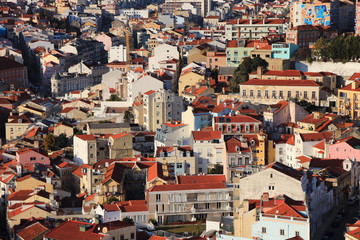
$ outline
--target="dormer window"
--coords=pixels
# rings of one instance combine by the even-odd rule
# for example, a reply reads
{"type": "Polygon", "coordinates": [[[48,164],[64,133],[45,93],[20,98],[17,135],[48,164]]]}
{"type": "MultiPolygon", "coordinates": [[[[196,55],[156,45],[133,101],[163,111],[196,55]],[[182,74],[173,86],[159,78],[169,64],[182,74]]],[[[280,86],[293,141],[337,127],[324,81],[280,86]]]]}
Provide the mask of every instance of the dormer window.
{"type": "Polygon", "coordinates": [[[18,123],[22,123],[22,119],[18,119],[18,123]]]}

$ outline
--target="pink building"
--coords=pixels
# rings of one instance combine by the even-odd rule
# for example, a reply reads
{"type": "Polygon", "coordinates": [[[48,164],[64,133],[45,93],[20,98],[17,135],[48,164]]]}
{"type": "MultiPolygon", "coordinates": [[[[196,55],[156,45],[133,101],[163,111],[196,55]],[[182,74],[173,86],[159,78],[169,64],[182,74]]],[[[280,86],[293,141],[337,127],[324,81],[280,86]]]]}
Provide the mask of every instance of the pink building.
{"type": "Polygon", "coordinates": [[[348,158],[352,160],[355,156],[356,161],[360,163],[360,139],[358,139],[354,137],[349,137],[340,140],[333,144],[329,146],[329,158],[335,159],[339,158],[340,159],[346,159],[348,158]]]}
{"type": "Polygon", "coordinates": [[[119,45],[119,41],[117,37],[114,35],[110,33],[106,33],[108,34],[101,34],[94,38],[99,42],[101,42],[104,44],[104,48],[107,53],[110,49],[110,47],[119,45]]]}
{"type": "Polygon", "coordinates": [[[224,52],[219,52],[214,51],[210,52],[207,52],[206,55],[206,67],[212,69],[218,69],[221,67],[225,67],[227,66],[226,53],[224,52]]]}
{"type": "Polygon", "coordinates": [[[22,149],[17,151],[16,154],[16,159],[18,163],[24,166],[29,165],[33,165],[37,163],[37,164],[49,166],[50,164],[50,158],[46,156],[46,155],[39,152],[39,150],[35,149],[30,149],[26,148],[28,149],[22,149]]]}

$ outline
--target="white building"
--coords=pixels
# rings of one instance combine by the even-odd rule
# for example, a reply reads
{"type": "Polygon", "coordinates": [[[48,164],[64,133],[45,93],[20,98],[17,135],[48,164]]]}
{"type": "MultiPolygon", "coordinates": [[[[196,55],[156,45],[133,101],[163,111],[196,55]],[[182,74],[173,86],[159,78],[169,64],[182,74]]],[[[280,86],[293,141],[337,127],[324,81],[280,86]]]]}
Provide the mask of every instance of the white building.
{"type": "Polygon", "coordinates": [[[126,62],[127,60],[126,46],[122,45],[118,45],[120,46],[113,46],[109,48],[108,57],[108,63],[116,61],[121,62],[126,62]]]}
{"type": "Polygon", "coordinates": [[[160,70],[160,62],[167,60],[174,59],[180,60],[179,59],[180,57],[179,52],[177,46],[173,46],[168,44],[161,44],[154,48],[151,57],[149,57],[149,70],[153,72],[157,70],[160,70]]]}
{"type": "Polygon", "coordinates": [[[190,134],[189,125],[180,123],[164,123],[161,127],[156,130],[156,133],[154,141],[155,149],[155,154],[157,151],[157,147],[174,146],[180,146],[189,145],[190,141],[190,134]]]}
{"type": "Polygon", "coordinates": [[[222,164],[224,159],[226,158],[226,150],[224,140],[223,142],[221,131],[207,130],[209,131],[193,131],[192,136],[190,140],[190,145],[192,146],[194,154],[198,162],[199,170],[198,172],[207,173],[208,169],[214,167],[215,164],[222,164]]]}

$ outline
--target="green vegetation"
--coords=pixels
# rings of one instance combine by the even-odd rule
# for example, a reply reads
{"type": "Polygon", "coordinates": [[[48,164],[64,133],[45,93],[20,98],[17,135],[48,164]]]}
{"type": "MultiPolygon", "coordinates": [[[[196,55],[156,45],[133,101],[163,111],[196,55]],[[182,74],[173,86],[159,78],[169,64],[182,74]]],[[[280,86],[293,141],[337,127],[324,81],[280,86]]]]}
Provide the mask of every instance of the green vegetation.
{"type": "Polygon", "coordinates": [[[239,91],[239,84],[245,82],[249,79],[249,73],[250,73],[256,70],[259,66],[265,69],[267,68],[268,64],[265,60],[259,57],[252,58],[248,57],[246,57],[234,72],[233,76],[230,80],[230,84],[229,84],[231,92],[235,93],[239,91]]]}
{"type": "Polygon", "coordinates": [[[67,139],[66,134],[63,133],[58,136],[55,136],[52,134],[47,135],[44,140],[44,146],[46,151],[61,149],[66,147],[68,143],[68,137],[67,139]]]}
{"type": "Polygon", "coordinates": [[[118,95],[114,94],[111,94],[110,98],[105,101],[121,101],[121,99],[118,95]]]}
{"type": "Polygon", "coordinates": [[[125,217],[123,220],[123,222],[127,223],[134,224],[134,220],[128,217],[125,217]]]}
{"type": "Polygon", "coordinates": [[[151,218],[149,220],[150,224],[151,223],[155,226],[159,225],[158,224],[156,220],[157,219],[151,218]]]}
{"type": "Polygon", "coordinates": [[[313,50],[313,56],[318,59],[325,61],[343,62],[354,61],[360,61],[360,36],[356,36],[352,35],[346,36],[344,34],[333,38],[329,40],[326,40],[323,38],[318,39],[315,44],[313,50]]]}
{"type": "Polygon", "coordinates": [[[134,116],[132,112],[128,110],[126,111],[125,111],[123,119],[125,123],[133,123],[134,121],[134,116]]]}
{"type": "Polygon", "coordinates": [[[185,232],[186,232],[191,235],[200,235],[206,228],[205,224],[202,224],[200,220],[197,224],[181,225],[172,225],[162,226],[155,229],[158,230],[162,230],[170,232],[176,234],[182,234],[185,232]]]}
{"type": "Polygon", "coordinates": [[[108,205],[109,204],[111,204],[113,202],[118,202],[119,200],[114,196],[113,196],[111,197],[107,200],[108,205]]]}
{"type": "Polygon", "coordinates": [[[223,166],[219,164],[216,164],[215,163],[214,168],[208,170],[208,174],[223,174],[223,166]]]}
{"type": "Polygon", "coordinates": [[[83,131],[75,127],[73,130],[75,136],[76,135],[82,135],[83,133],[83,131]]]}

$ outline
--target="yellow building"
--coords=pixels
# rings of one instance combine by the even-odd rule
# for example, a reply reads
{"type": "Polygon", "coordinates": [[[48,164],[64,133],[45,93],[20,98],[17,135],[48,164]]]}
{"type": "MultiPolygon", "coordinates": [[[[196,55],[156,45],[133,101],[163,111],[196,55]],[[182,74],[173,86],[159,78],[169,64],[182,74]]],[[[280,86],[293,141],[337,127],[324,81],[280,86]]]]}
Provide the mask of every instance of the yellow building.
{"type": "Polygon", "coordinates": [[[359,119],[360,113],[360,83],[359,81],[355,81],[338,90],[338,113],[339,115],[348,116],[352,119],[355,120],[355,119],[359,119]]]}
{"type": "Polygon", "coordinates": [[[28,190],[39,189],[44,188],[45,191],[51,193],[52,195],[53,191],[53,185],[49,182],[48,184],[46,181],[42,180],[40,180],[31,175],[26,175],[25,177],[19,178],[15,180],[16,191],[23,190],[28,190]]]}
{"type": "Polygon", "coordinates": [[[253,163],[259,166],[264,166],[266,163],[266,151],[267,151],[266,147],[267,135],[261,132],[257,134],[244,134],[243,137],[248,139],[248,141],[250,144],[251,149],[253,154],[253,163]]]}
{"type": "Polygon", "coordinates": [[[179,96],[182,96],[183,91],[189,87],[195,86],[193,87],[195,87],[200,83],[205,82],[206,77],[205,74],[205,68],[195,63],[191,63],[182,70],[179,80],[178,87],[179,96]]]}
{"type": "Polygon", "coordinates": [[[16,139],[25,133],[32,123],[33,122],[29,119],[29,115],[27,112],[26,114],[18,115],[12,114],[14,115],[9,116],[8,121],[5,125],[6,135],[6,139],[7,141],[16,139]]]}

